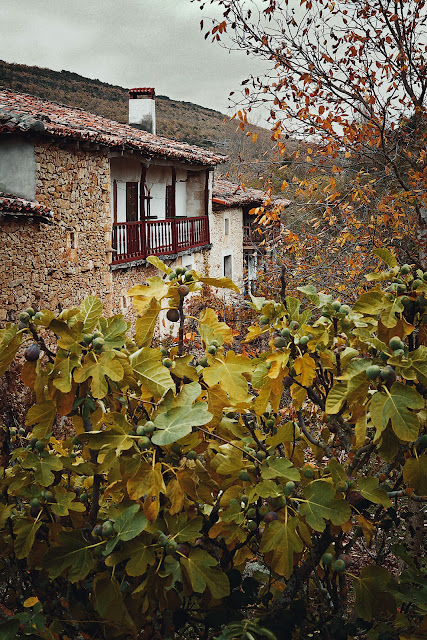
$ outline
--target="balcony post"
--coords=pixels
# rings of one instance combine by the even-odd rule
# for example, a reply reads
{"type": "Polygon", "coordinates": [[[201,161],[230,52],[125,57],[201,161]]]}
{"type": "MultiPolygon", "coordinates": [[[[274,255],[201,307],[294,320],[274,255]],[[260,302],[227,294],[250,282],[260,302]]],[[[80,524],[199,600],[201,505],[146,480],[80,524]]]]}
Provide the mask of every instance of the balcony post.
{"type": "Polygon", "coordinates": [[[177,253],[178,251],[178,245],[177,224],[177,220],[176,218],[172,218],[171,220],[170,218],[171,225],[172,245],[172,249],[173,253],[177,253]]]}

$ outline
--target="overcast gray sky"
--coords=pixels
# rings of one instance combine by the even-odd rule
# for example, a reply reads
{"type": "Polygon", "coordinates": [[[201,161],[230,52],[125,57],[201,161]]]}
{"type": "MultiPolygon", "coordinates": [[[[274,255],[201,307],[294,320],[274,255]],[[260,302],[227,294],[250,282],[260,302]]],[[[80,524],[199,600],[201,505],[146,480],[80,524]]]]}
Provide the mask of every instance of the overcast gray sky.
{"type": "Polygon", "coordinates": [[[0,0],[2,31],[0,42],[0,60],[75,72],[81,75],[124,87],[155,86],[157,94],[163,94],[176,99],[185,100],[226,112],[230,90],[238,90],[240,83],[251,72],[261,72],[261,65],[240,52],[229,53],[209,40],[205,41],[199,25],[201,19],[213,14],[213,8],[199,9],[199,4],[183,0],[0,0]]]}

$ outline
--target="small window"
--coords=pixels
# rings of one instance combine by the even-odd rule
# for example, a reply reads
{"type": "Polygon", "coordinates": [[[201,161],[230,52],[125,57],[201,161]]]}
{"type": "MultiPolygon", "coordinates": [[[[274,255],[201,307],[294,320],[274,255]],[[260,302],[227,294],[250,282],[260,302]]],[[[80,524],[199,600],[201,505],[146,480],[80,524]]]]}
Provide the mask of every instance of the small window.
{"type": "Polygon", "coordinates": [[[126,182],[126,222],[138,221],[138,182],[126,182]]]}
{"type": "Polygon", "coordinates": [[[230,227],[230,223],[229,218],[225,218],[224,221],[224,232],[225,236],[227,236],[229,235],[230,227]]]}
{"type": "Polygon", "coordinates": [[[70,249],[75,249],[76,247],[76,243],[75,234],[74,232],[70,232],[70,249]]]}
{"type": "Polygon", "coordinates": [[[224,277],[231,278],[232,278],[232,255],[228,255],[223,257],[223,267],[224,277]]]}

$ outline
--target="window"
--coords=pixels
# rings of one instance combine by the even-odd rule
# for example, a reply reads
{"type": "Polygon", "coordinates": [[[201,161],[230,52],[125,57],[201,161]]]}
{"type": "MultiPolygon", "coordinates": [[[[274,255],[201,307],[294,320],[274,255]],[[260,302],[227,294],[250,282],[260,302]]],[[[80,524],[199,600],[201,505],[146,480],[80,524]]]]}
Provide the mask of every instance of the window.
{"type": "Polygon", "coordinates": [[[174,186],[172,185],[166,185],[166,218],[171,218],[175,217],[175,207],[174,186]]]}
{"type": "Polygon", "coordinates": [[[224,232],[225,236],[227,236],[229,235],[230,227],[230,222],[228,217],[227,216],[224,220],[224,232]]]}
{"type": "Polygon", "coordinates": [[[224,277],[230,278],[231,280],[232,276],[232,255],[225,255],[223,259],[223,269],[224,277]]]}

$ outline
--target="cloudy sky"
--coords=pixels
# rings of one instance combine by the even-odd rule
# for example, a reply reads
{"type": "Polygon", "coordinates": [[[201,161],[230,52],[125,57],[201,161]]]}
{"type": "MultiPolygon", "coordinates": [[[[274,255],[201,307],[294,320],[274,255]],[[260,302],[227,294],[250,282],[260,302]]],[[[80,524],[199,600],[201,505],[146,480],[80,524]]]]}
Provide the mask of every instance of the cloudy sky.
{"type": "Polygon", "coordinates": [[[209,40],[205,41],[199,25],[201,19],[214,14],[211,7],[201,11],[198,2],[192,4],[190,0],[13,0],[0,0],[2,31],[0,42],[0,60],[75,72],[81,75],[124,87],[143,86],[154,86],[157,93],[181,100],[185,100],[226,112],[230,90],[238,90],[240,83],[251,72],[260,73],[261,65],[240,52],[229,53],[209,40]]]}

